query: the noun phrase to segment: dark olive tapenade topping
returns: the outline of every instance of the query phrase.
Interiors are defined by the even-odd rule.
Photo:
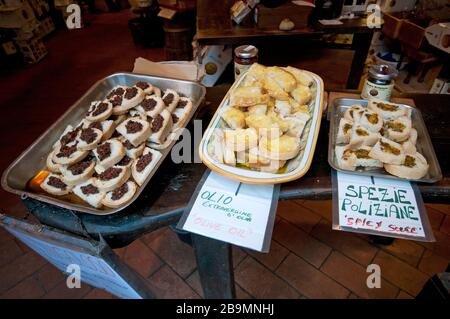
[[[139,158],[136,164],[136,168],[138,172],[142,172],[149,164],[152,160],[152,153],[147,153]]]
[[[122,158],[123,159],[116,164],[118,166],[127,166],[132,160],[129,156],[126,155]]]
[[[91,162],[89,161],[83,161],[73,164],[70,165],[66,168],[74,175],[79,175],[83,173],[91,164]]]
[[[80,135],[80,139],[84,141],[88,144],[90,144],[94,142],[97,138],[97,134],[94,130],[93,128],[87,128],[82,130]]]
[[[59,189],[64,190],[67,188],[67,185],[60,179],[56,177],[52,176],[50,176],[48,181],[47,184],[54,187]]]
[[[143,90],[147,89],[150,85],[146,82],[142,81],[140,81],[136,83],[135,86]]]
[[[144,126],[140,123],[136,121],[130,120],[130,122],[129,120],[125,126],[126,130],[126,132],[129,134],[133,134],[142,131],[143,127]]]
[[[114,89],[107,95],[107,99],[110,99],[114,96],[122,96],[125,92],[126,91],[122,88],[121,87]]]
[[[184,99],[180,99],[178,103],[176,108],[183,108],[187,105],[188,101]]]
[[[152,121],[152,131],[154,132],[158,132],[161,128],[163,124],[164,120],[164,119],[159,113]]]
[[[66,134],[61,137],[60,142],[63,145],[70,144],[68,143],[74,142],[78,134],[78,129],[79,131],[78,127],[77,129],[71,131],[66,133]]]
[[[94,110],[91,114],[93,116],[97,116],[105,112],[108,108],[108,104],[103,102],[101,102],[96,106]]]
[[[75,144],[70,146],[66,145],[62,145],[59,150],[59,153],[55,155],[59,158],[64,157],[69,157],[74,153],[77,151],[77,144],[79,143],[75,143]]]
[[[127,140],[123,141],[122,143],[127,150],[131,150],[135,148],[135,147],[132,143]]]
[[[122,169],[120,168],[115,167],[111,167],[107,169],[100,174],[98,176],[99,179],[103,181],[107,181],[118,177],[122,171]]]
[[[141,103],[141,105],[145,111],[151,111],[156,107],[157,103],[157,101],[155,99],[151,98],[147,99],[144,99]]]
[[[97,147],[97,152],[99,160],[102,161],[111,155],[111,144],[108,142],[106,142]]]
[[[117,188],[112,192],[111,197],[112,200],[118,200],[124,196],[128,191],[128,187],[127,183],[126,183],[121,186]]]
[[[127,99],[131,99],[135,97],[136,96],[138,92],[137,88],[133,87],[132,88],[128,88],[126,89],[124,97]]]
[[[80,188],[83,194],[88,195],[93,195],[99,193],[99,189],[95,186],[91,184],[87,184],[89,185],[81,186]]]
[[[174,95],[171,93],[170,93],[166,95],[163,100],[166,106],[168,106],[172,103],[174,99]]]
[[[88,128],[93,128],[97,129],[101,131],[103,131],[103,128],[100,122],[93,122],[89,124]]]
[[[117,95],[113,97],[110,100],[111,103],[113,107],[118,106],[122,104],[122,96]]]

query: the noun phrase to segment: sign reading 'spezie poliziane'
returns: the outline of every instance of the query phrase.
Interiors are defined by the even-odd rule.
[[[333,196],[334,213],[333,220],[333,228],[339,230],[368,233],[391,237],[396,237],[427,241],[434,241],[434,239],[420,194],[417,190],[415,185],[407,181],[396,180],[336,172],[333,181],[335,192]]]

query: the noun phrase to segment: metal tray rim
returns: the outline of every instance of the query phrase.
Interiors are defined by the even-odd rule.
[[[336,98],[332,103],[332,109],[329,113],[331,114],[328,119],[330,122],[329,136],[328,149],[328,162],[331,167],[336,170],[341,172],[353,174],[357,175],[372,176],[400,180],[405,181],[428,183],[435,183],[439,181],[443,178],[442,172],[432,143],[427,129],[424,130],[424,135],[422,136],[426,141],[432,151],[430,155],[432,161],[436,164],[437,170],[435,178],[423,179],[406,179],[402,178],[389,174],[385,174],[375,173],[368,171],[367,172],[361,171],[351,171],[340,168],[334,164],[332,158],[334,151],[334,146],[332,142],[332,135],[335,130],[335,121],[333,120],[336,113],[336,105],[339,101],[346,100],[350,100],[353,104],[360,103],[366,104],[367,100],[362,99],[346,98]],[[422,126],[426,128],[423,118],[421,110],[415,107],[405,104],[392,102],[398,105],[408,108],[414,109],[414,112],[417,112],[419,121],[420,121]]]
[[[165,157],[160,159],[152,173],[147,178],[143,185],[139,187],[132,199],[121,207],[103,211],[92,207],[84,206],[55,198],[44,194],[39,194],[24,190],[20,190],[13,188],[8,184],[7,179],[13,167],[19,163],[23,158],[27,154],[62,120],[83,101],[84,98],[103,82],[110,78],[122,75],[141,76],[153,79],[165,79],[173,81],[191,84],[199,87],[201,91],[201,96],[193,106],[189,119],[186,121],[185,126],[190,122],[197,109],[204,99],[206,94],[206,88],[202,85],[194,81],[176,79],[167,77],[157,76],[152,76],[144,74],[125,72],[116,72],[97,81],[78,99],[56,120],[25,149],[3,172],[1,178],[1,185],[4,190],[14,194],[19,195],[23,198],[28,197],[71,210],[96,215],[100,215],[104,216],[116,213],[124,209],[134,202],[140,195],[156,171],[162,163]],[[178,135],[169,145],[167,149],[171,149],[173,145],[178,141]]]

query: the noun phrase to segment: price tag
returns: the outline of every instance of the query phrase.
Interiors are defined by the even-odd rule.
[[[416,186],[407,181],[367,176],[337,172],[333,184],[337,189],[333,196],[334,205],[333,228],[342,230],[375,234],[390,237],[396,237],[427,241],[434,240],[420,193],[416,190]]]
[[[183,216],[178,225],[179,228],[201,235],[259,251],[268,251],[272,232],[278,198],[279,188],[273,185],[258,185],[241,183],[227,178],[213,172],[210,172],[204,183],[198,187],[191,200],[190,209]]]

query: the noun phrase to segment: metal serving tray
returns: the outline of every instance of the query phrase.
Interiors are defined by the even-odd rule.
[[[387,178],[405,180],[405,179],[390,174],[383,169],[366,170],[363,168],[358,168],[354,171],[346,170],[339,168],[335,155],[336,137],[338,132],[340,119],[342,118],[344,112],[354,104],[358,104],[364,107],[367,107],[369,101],[362,99],[358,99],[338,98],[333,101],[333,106],[329,114],[330,127],[329,138],[328,161],[331,167],[338,171],[363,175]],[[442,173],[430,138],[421,113],[419,109],[404,104],[392,103],[403,107],[411,109],[412,126],[417,130],[418,136],[416,145],[417,151],[421,153],[427,159],[429,166],[429,170],[426,176],[420,179],[410,179],[410,181],[430,183],[434,183],[442,179]]]
[[[42,201],[68,209],[96,215],[107,215],[115,213],[125,208],[134,201],[138,197],[152,177],[177,140],[175,137],[165,150],[161,150],[162,156],[155,168],[129,202],[120,208],[111,208],[97,209],[88,205],[79,204],[41,193],[36,193],[27,188],[27,183],[40,171],[46,167],[46,158],[51,149],[54,142],[60,137],[67,125],[75,125],[79,123],[84,116],[88,109],[91,101],[104,99],[108,92],[114,87],[118,85],[124,85],[131,86],[140,81],[146,81],[164,90],[170,88],[192,99],[193,105],[192,110],[185,125],[187,125],[198,107],[204,99],[206,92],[205,87],[195,82],[152,76],[128,73],[122,72],[113,74],[102,79],[97,82],[76,102],[44,133],[23,152],[2,174],[1,185],[6,191],[23,196],[27,196]]]

